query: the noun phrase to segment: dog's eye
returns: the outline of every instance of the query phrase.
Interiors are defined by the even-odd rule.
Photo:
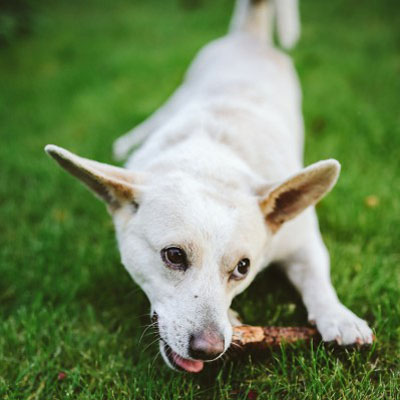
[[[247,274],[249,270],[250,265],[250,261],[248,258],[244,258],[238,263],[234,271],[232,272],[231,277],[232,279],[239,280],[244,278]]]
[[[166,247],[168,248],[164,248],[161,252],[161,255],[162,259],[167,266],[174,269],[185,270],[188,268],[188,265],[186,253],[181,249],[177,247]]]

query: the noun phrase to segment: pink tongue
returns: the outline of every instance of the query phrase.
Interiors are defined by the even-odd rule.
[[[175,363],[180,367],[186,371],[195,373],[199,372],[203,369],[204,363],[203,361],[185,359],[179,356],[179,355],[174,352],[172,352],[172,357]]]

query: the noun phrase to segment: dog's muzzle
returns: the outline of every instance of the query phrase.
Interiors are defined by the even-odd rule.
[[[191,335],[188,346],[188,353],[191,358],[185,358],[176,353],[160,335],[160,349],[167,362],[171,367],[181,371],[196,373],[201,371],[204,366],[204,361],[211,361],[217,358],[224,353],[225,347],[225,341],[223,335],[218,333],[215,329],[209,328],[201,332]],[[158,318],[157,313],[154,312],[152,316],[152,322],[158,327]]]

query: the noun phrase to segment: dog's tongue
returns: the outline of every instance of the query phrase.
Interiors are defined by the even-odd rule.
[[[204,363],[203,361],[195,360],[191,360],[180,357],[179,355],[172,351],[172,357],[175,363],[180,367],[186,371],[195,373],[199,372],[203,369]]]

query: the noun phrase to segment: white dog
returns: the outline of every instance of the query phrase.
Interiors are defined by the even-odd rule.
[[[233,325],[239,322],[230,308],[232,299],[248,287],[258,273],[272,261],[280,263],[301,295],[308,312],[309,320],[315,323],[324,341],[336,341],[343,345],[372,342],[372,331],[365,322],[341,304],[330,281],[328,253],[321,238],[313,205],[332,189],[339,175],[340,165],[336,160],[320,161],[306,168],[302,167],[303,129],[299,84],[290,57],[272,46],[272,11],[276,15],[278,34],[283,45],[290,48],[299,36],[297,0],[262,1],[238,0],[228,35],[205,46],[193,62],[183,83],[166,103],[141,125],[116,141],[114,151],[118,159],[130,155],[124,169],[79,157],[54,145],[46,145],[46,150],[62,167],[82,181],[99,197],[106,202],[114,222],[123,264],[151,301],[151,316],[157,315],[161,352],[167,364],[173,368],[193,372],[201,371],[204,362],[218,358],[230,345]],[[131,155],[132,147],[143,142],[142,146]]]

